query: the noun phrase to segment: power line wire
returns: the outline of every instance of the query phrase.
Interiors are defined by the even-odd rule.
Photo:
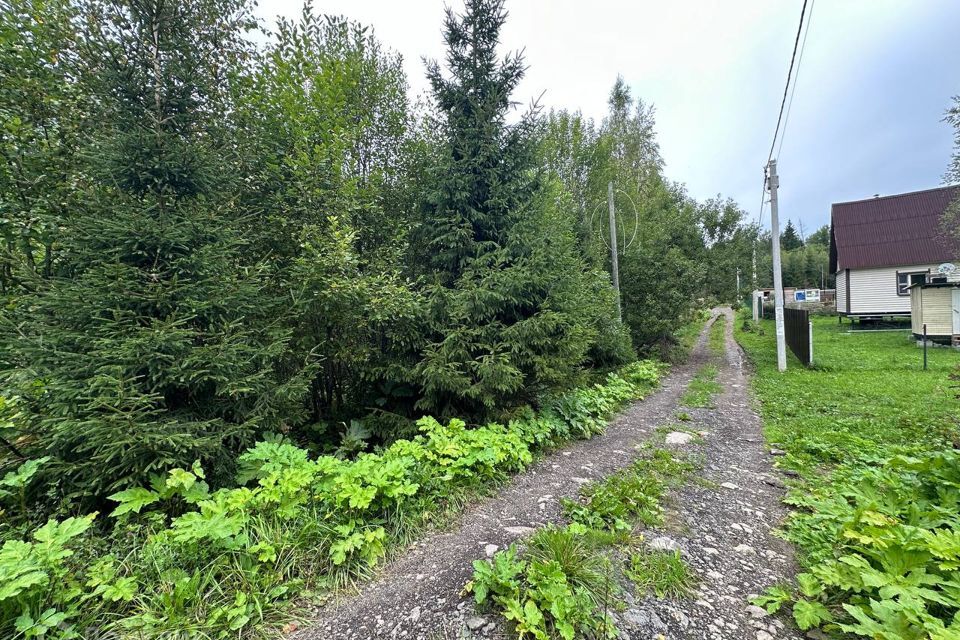
[[[784,113],[789,95],[790,106],[792,107],[793,93],[791,89],[791,81],[795,64],[797,68],[797,75],[799,75],[799,62],[797,58],[797,53],[800,46],[801,33],[803,36],[803,46],[805,47],[807,33],[809,29],[809,19],[807,23],[807,30],[804,30],[804,20],[806,13],[808,0],[804,0],[801,12],[800,19],[796,35],[785,87],[774,135],[766,164],[764,168],[764,179],[761,192],[761,206],[758,215],[758,228],[761,224],[766,192],[766,168],[773,156],[773,152],[776,147],[782,123],[785,131]],[[811,0],[811,12],[810,17],[812,17],[812,10],[815,0]],[[789,108],[787,108],[787,118],[789,118]],[[794,81],[793,87],[794,91],[796,84]],[[782,137],[780,147],[782,150]],[[803,52],[801,47],[801,58]]]
[[[796,35],[785,87],[774,136],[768,156],[768,162],[772,159],[774,150],[782,121],[791,84],[791,79],[797,55],[801,34],[803,30],[804,21],[807,5],[807,0],[804,0],[801,12],[800,21]]]
[[[762,225],[762,218],[764,206],[766,202],[766,168],[764,168],[764,179],[762,187],[761,196],[761,207],[760,205],[757,221],[757,225],[759,229]]]
[[[805,29],[804,27],[803,38],[801,43],[799,56],[797,57],[796,69],[785,116],[783,124],[783,130],[780,137],[780,142],[777,149],[778,158],[782,149],[789,120],[792,108],[792,104],[798,81],[807,39],[811,24],[815,5],[815,0],[810,0],[810,7]]]

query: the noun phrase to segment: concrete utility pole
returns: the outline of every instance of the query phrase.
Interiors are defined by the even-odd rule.
[[[616,223],[612,180],[608,184],[608,201],[609,215],[610,241],[612,276],[613,285],[616,295],[618,314],[618,319],[622,320],[622,315],[619,278],[617,241]]]
[[[777,190],[779,185],[776,167],[776,160],[769,160],[766,183],[770,192],[771,212],[771,223],[773,272],[775,300],[775,326],[778,370],[782,372],[786,370],[786,353],[784,319],[784,299],[782,278],[780,244],[780,237],[778,217],[778,205]]]
[[[739,303],[740,300],[740,269],[738,266],[736,269],[736,298]]]

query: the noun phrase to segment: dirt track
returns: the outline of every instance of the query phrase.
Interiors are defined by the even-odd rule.
[[[583,482],[602,478],[631,463],[637,445],[657,436],[657,427],[677,425],[676,411],[687,411],[692,419],[682,424],[684,430],[707,432],[703,437],[680,447],[703,461],[702,476],[669,495],[665,530],[645,532],[646,537],[667,536],[680,547],[699,578],[698,594],[688,600],[660,601],[648,596],[626,594],[625,610],[617,614],[624,639],[669,638],[752,639],[791,638],[800,636],[748,606],[747,595],[786,579],[793,571],[789,545],[769,535],[786,513],[779,501],[783,484],[771,473],[771,459],[762,440],[760,420],[752,409],[742,355],[732,336],[733,313],[728,309],[714,311],[726,315],[726,351],[722,358],[710,354],[705,341],[709,327],[703,332],[688,363],[674,368],[657,391],[620,414],[600,437],[575,443],[546,457],[515,478],[496,495],[465,511],[449,532],[431,534],[385,567],[358,595],[348,595],[309,614],[313,622],[295,636],[299,640],[418,638],[422,639],[508,637],[495,616],[477,612],[460,591],[472,574],[472,562],[496,548],[502,548],[544,524],[562,522],[559,498],[576,496]],[[716,362],[723,389],[710,409],[685,409],[680,398],[694,374],[710,360]]]

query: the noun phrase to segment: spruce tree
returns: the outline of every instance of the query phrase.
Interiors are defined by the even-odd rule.
[[[579,306],[586,291],[584,266],[577,253],[572,218],[558,208],[558,191],[546,183],[537,168],[536,110],[528,112],[515,124],[508,124],[512,93],[525,73],[522,56],[515,54],[500,60],[496,51],[500,32],[507,16],[499,0],[468,0],[462,16],[448,10],[444,28],[449,76],[445,76],[435,61],[427,69],[439,113],[444,138],[422,229],[429,254],[425,260],[432,267],[427,275],[437,283],[430,293],[429,321],[432,332],[414,376],[424,392],[419,406],[437,413],[464,413],[478,418],[532,398],[543,389],[569,380],[583,360],[596,332]]]
[[[448,8],[444,28],[444,38],[448,48],[446,62],[451,78],[445,78],[437,61],[429,64],[427,74],[436,104],[440,111],[445,135],[443,163],[437,167],[437,182],[430,198],[426,226],[432,263],[446,284],[453,283],[473,259],[504,244],[508,232],[537,189],[536,176],[532,175],[535,149],[531,135],[535,120],[533,112],[526,114],[517,125],[508,126],[506,121],[512,107],[510,96],[523,77],[524,63],[519,53],[500,60],[496,51],[500,31],[507,17],[501,0],[468,0],[464,14],[460,17]]]
[[[272,364],[289,339],[277,320],[280,311],[264,306],[258,266],[246,263],[234,195],[236,176],[228,95],[231,74],[250,54],[244,32],[254,24],[245,0],[133,0],[123,3],[94,0],[84,6],[81,80],[98,108],[84,154],[87,197],[60,238],[63,253],[56,273],[47,281],[32,280],[32,294],[21,297],[4,324],[7,359],[13,367],[5,373],[4,386],[19,397],[24,413],[19,427],[34,452],[53,457],[47,469],[60,488],[60,498],[91,500],[148,480],[149,475],[202,460],[217,481],[230,473],[233,455],[259,433],[297,419],[303,386],[296,375],[277,381]]]
[[[791,220],[788,220],[784,231],[781,235],[781,245],[784,251],[790,251],[802,247],[804,244],[802,239],[798,233]]]

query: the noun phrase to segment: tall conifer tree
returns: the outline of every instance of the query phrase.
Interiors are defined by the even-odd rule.
[[[444,139],[441,159],[436,166],[424,224],[435,282],[429,313],[433,334],[415,374],[424,391],[421,407],[443,413],[462,412],[478,417],[532,398],[546,387],[568,381],[585,358],[598,329],[588,321],[583,298],[588,295],[584,265],[576,249],[573,216],[559,207],[559,191],[536,169],[539,160],[534,135],[538,122],[536,109],[527,112],[516,124],[508,124],[512,93],[524,75],[524,61],[518,53],[501,59],[496,49],[506,16],[501,0],[467,0],[463,16],[448,10],[445,26],[447,77],[434,61],[427,70],[441,117]]]
[[[257,433],[298,417],[299,380],[277,383],[271,364],[288,339],[270,317],[276,310],[263,307],[256,266],[245,265],[233,194],[236,177],[228,95],[231,73],[250,53],[243,33],[254,24],[246,0],[132,0],[118,3],[94,0],[84,7],[84,58],[80,76],[98,109],[85,154],[86,199],[63,236],[60,269],[50,280],[33,282],[33,294],[20,298],[5,326],[9,362],[4,384],[24,402],[24,440],[54,461],[47,467],[61,487],[62,497],[103,495],[144,481],[146,475],[199,460],[225,476],[238,449],[251,443]]]

